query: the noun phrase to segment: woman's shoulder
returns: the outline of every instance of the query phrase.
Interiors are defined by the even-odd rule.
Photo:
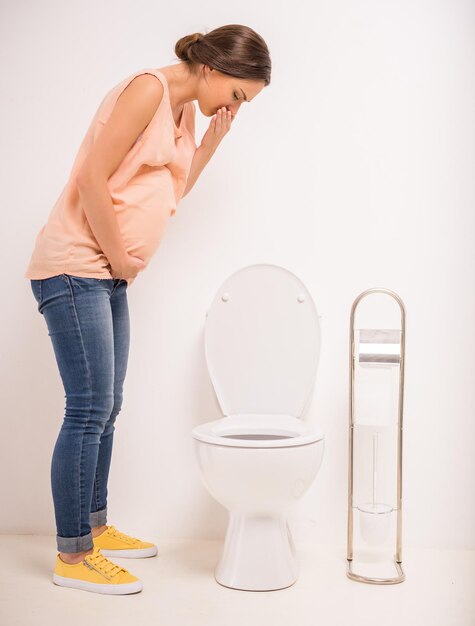
[[[147,98],[149,97],[161,99],[165,90],[165,86],[159,74],[153,73],[155,70],[141,70],[123,81],[122,89],[120,91],[120,95],[122,95],[126,89],[130,89],[131,87],[140,95],[142,95]]]

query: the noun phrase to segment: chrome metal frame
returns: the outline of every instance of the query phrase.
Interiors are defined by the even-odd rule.
[[[404,375],[405,351],[405,323],[406,313],[404,305],[400,297],[393,291],[383,288],[372,288],[361,293],[355,300],[352,305],[350,321],[350,377],[349,404],[349,453],[348,476],[348,517],[347,540],[347,576],[355,581],[377,584],[393,584],[403,582],[406,577],[401,565],[402,561],[402,459],[403,425]],[[397,576],[390,578],[383,578],[371,577],[357,574],[352,570],[353,550],[353,461],[354,410],[355,354],[355,344],[354,323],[355,311],[358,304],[365,296],[376,292],[385,293],[394,298],[400,306],[401,314],[400,359],[398,409],[397,475],[397,530],[395,564]]]

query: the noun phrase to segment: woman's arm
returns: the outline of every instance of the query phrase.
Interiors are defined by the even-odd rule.
[[[210,122],[209,127],[203,137],[200,145],[196,150],[191,164],[186,187],[182,196],[183,197],[190,191],[202,171],[213,155],[223,138],[230,129],[233,118],[232,113],[223,106],[217,112]]]
[[[76,184],[83,209],[92,232],[99,245],[112,267],[121,268],[123,259],[128,255],[122,238],[107,181],[117,169],[140,134],[150,122],[162,100],[164,88],[161,82],[153,75],[143,74],[134,78],[119,96],[106,123],[97,137],[79,171],[76,175]]]
[[[202,171],[211,158],[213,152],[206,148],[200,145],[195,151],[190,168],[189,174],[187,180],[187,184],[182,196],[183,198],[191,190]]]

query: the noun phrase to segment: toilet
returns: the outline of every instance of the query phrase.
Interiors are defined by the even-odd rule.
[[[313,393],[320,352],[320,328],[317,310],[310,294],[299,278],[285,268],[270,264],[257,264],[242,268],[230,276],[219,289],[206,315],[204,339],[207,368],[223,417],[198,425],[191,430],[201,480],[211,496],[228,510],[229,516],[222,554],[214,573],[217,583],[233,589],[263,592],[292,586],[298,578],[298,563],[295,548],[287,517],[294,504],[301,499],[316,478],[323,458],[324,436],[319,429],[307,423],[304,411]]]

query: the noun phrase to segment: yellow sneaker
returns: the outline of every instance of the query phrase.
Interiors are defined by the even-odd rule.
[[[58,552],[54,570],[53,579],[54,584],[104,594],[129,594],[141,591],[143,587],[142,582],[125,569],[115,564],[104,556],[98,547],[94,547],[92,554],[86,555],[83,561],[71,565],[63,562]]]
[[[125,558],[139,558],[155,556],[158,550],[156,545],[152,543],[139,540],[123,533],[117,530],[114,525],[110,525],[105,531],[93,539],[93,544],[101,549],[102,555]]]

